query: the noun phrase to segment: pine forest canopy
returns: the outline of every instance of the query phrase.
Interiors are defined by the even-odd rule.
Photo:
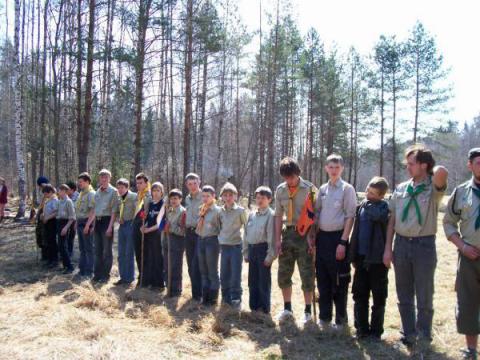
[[[55,185],[74,179],[79,172],[87,170],[94,174],[101,168],[109,168],[115,177],[130,177],[142,170],[171,188],[181,186],[184,174],[193,170],[216,188],[229,178],[245,195],[262,183],[274,188],[280,180],[276,164],[287,154],[298,158],[302,165],[304,177],[318,184],[326,180],[322,165],[328,153],[337,152],[346,159],[345,178],[361,191],[373,174],[382,174],[395,184],[402,179],[402,151],[413,142],[423,142],[433,149],[439,160],[453,171],[452,186],[466,178],[464,166],[457,161],[468,148],[479,144],[480,116],[461,128],[448,115],[448,99],[454,95],[448,83],[448,72],[434,36],[418,21],[405,38],[397,38],[394,34],[382,35],[369,53],[360,54],[353,46],[346,51],[333,47],[328,49],[315,29],[302,34],[292,15],[290,3],[277,1],[269,8],[251,9],[262,21],[257,31],[249,33],[239,17],[236,2],[229,0],[139,0],[131,1],[109,0],[6,0],[2,12],[6,23],[4,39],[0,45],[0,130],[6,140],[0,143],[0,164],[3,176],[13,183],[21,199],[35,192],[35,178],[45,174]],[[251,55],[245,50],[254,45],[255,53]]]

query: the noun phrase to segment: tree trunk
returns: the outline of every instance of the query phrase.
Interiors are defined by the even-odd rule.
[[[183,178],[187,175],[190,170],[190,130],[192,118],[192,66],[193,62],[192,58],[193,52],[193,0],[187,0],[186,38],[185,70],[185,109],[184,120],[183,143]]]

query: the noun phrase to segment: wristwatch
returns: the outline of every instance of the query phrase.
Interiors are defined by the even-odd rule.
[[[348,245],[348,241],[346,240],[341,239],[339,243],[340,245],[347,246]]]

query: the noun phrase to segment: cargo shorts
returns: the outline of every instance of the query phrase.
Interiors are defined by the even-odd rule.
[[[296,262],[299,270],[302,286],[302,291],[313,291],[314,285],[314,279],[315,273],[313,261],[313,255],[308,253],[308,245],[307,236],[301,236],[294,227],[287,227],[282,232],[282,253],[279,257],[278,276],[278,284],[281,289],[292,287],[292,277]]]
[[[460,254],[459,255],[455,288],[457,295],[457,302],[456,315],[457,329],[460,334],[469,335],[475,335],[480,334],[480,284],[478,280],[480,277],[480,259],[475,260],[471,260]]]

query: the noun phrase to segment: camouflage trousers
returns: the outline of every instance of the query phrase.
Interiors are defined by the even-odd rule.
[[[308,244],[307,237],[299,235],[294,227],[288,227],[282,231],[282,255],[279,256],[278,277],[278,284],[281,289],[292,287],[292,277],[296,262],[299,270],[302,286],[302,291],[313,291],[314,285],[314,278],[315,274],[313,260],[313,255],[308,253]]]

